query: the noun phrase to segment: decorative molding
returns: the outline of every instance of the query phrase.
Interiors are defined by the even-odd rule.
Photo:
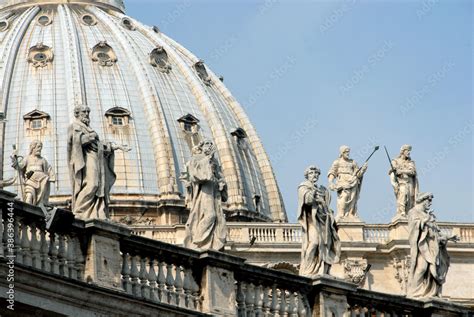
[[[276,263],[268,263],[262,266],[264,267],[280,271],[288,273],[290,273],[298,275],[299,273],[299,265],[297,265],[284,261]]]
[[[394,257],[392,261],[392,264],[396,271],[395,276],[395,278],[398,282],[402,291],[402,294],[405,295],[407,294],[407,290],[409,274],[410,269],[411,259],[409,255],[405,255],[407,256]]]
[[[346,259],[342,261],[344,269],[344,279],[349,282],[362,286],[364,283],[367,274],[370,267],[366,259]]]
[[[152,50],[152,51],[149,55],[149,61],[151,65],[158,68],[161,72],[165,73],[169,73],[172,68],[169,62],[168,54],[167,53],[163,48],[162,46],[159,46]]]
[[[48,46],[47,46],[42,43],[38,43],[38,44],[30,48],[28,54],[27,61],[32,64],[32,66],[37,68],[40,67],[45,67],[53,61],[54,57],[54,55],[52,49]]]
[[[207,71],[206,66],[205,66],[203,61],[201,60],[200,60],[193,65],[195,66],[193,66],[201,80],[207,85],[209,86],[212,84],[212,80],[210,76]]]
[[[106,41],[100,41],[99,43],[92,48],[92,59],[94,62],[98,62],[101,66],[109,67],[115,65],[117,61],[117,57],[115,53],[110,45],[108,45]]]

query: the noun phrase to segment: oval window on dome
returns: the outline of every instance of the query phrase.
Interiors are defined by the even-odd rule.
[[[171,69],[171,65],[169,64],[169,60],[167,52],[163,49],[164,48],[160,46],[154,49],[153,49],[149,56],[150,56],[149,61],[151,65],[157,68],[162,72],[167,73],[169,73]]]
[[[6,31],[9,27],[9,25],[8,21],[4,20],[1,20],[0,23],[0,32]]]
[[[90,26],[93,26],[97,24],[97,21],[94,16],[93,16],[89,14],[86,14],[81,17],[81,22],[82,20],[83,24]]]
[[[128,30],[133,31],[136,29],[133,23],[129,18],[125,17],[121,20],[121,25]]]
[[[51,24],[52,21],[50,17],[46,15],[40,15],[42,16],[38,17],[37,21],[39,25],[43,26],[47,26],[47,25]]]
[[[27,59],[29,63],[31,63],[34,67],[38,68],[39,67],[46,67],[48,64],[52,63],[54,56],[52,49],[48,46],[43,44],[44,43],[38,43],[38,44],[30,48],[29,50]]]

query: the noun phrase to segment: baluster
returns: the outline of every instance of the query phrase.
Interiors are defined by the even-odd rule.
[[[50,265],[51,273],[55,274],[59,274],[58,257],[58,250],[56,244],[56,234],[51,232],[50,235],[49,254],[51,261]]]
[[[181,266],[178,265],[174,268],[176,269],[175,278],[175,283],[174,283],[176,291],[176,304],[180,307],[185,307],[185,300],[183,286],[183,280],[181,274],[181,270],[182,272]]]
[[[75,240],[76,240],[75,246],[76,246],[75,254],[76,258],[75,263],[75,267],[77,274],[77,278],[78,280],[82,280],[84,279],[85,261],[85,260],[79,239],[76,236]]]
[[[288,317],[288,307],[286,295],[286,291],[282,289],[281,288],[280,295],[281,293],[280,300],[280,316]]]
[[[158,297],[160,302],[164,302],[165,304],[167,297],[167,292],[165,288],[166,277],[164,273],[164,268],[165,263],[161,262],[158,262],[158,279],[157,277],[158,283]]]
[[[139,256],[132,256],[131,254],[131,269],[130,274],[131,278],[132,290],[132,294],[137,297],[140,297],[139,278],[138,280],[139,274],[137,263],[137,257]]]
[[[264,286],[260,285],[259,286],[255,288],[255,316],[258,317],[262,317],[263,315],[263,287]]]
[[[297,296],[297,302],[298,316],[301,317],[308,316],[309,314],[307,310],[307,306],[305,301],[305,297],[300,293],[298,291]]]
[[[200,291],[200,287],[196,282],[194,278],[194,277],[191,278],[191,282],[192,288],[191,286],[194,302],[194,309],[199,311],[201,308],[201,300]]]
[[[247,316],[250,317],[255,317],[255,313],[254,309],[255,305],[255,294],[254,285],[251,283],[246,285],[245,302],[247,310]]]
[[[155,272],[155,262],[153,258],[149,258],[149,271],[148,276],[150,291],[150,300],[155,301],[155,302],[159,301],[157,290],[157,276]]]
[[[65,236],[63,235],[58,235],[58,257],[59,269],[59,273],[61,276],[65,276],[66,274],[65,270],[66,268],[65,264],[66,260],[66,255],[65,240]]]
[[[67,266],[67,276],[72,279],[77,279],[77,272],[75,269],[75,254],[76,246],[73,233],[67,237],[67,248],[66,252]]]
[[[278,291],[276,287],[276,285],[275,283],[272,287],[272,298],[270,310],[272,316],[275,316],[279,310],[278,297]]]
[[[298,317],[298,311],[296,301],[295,293],[290,291],[288,302],[288,316],[293,317]]]
[[[32,223],[30,228],[31,234],[31,245],[30,243],[31,249],[31,264],[33,268],[39,269],[41,268],[40,257],[40,244],[37,237],[37,229],[36,224]]]
[[[140,297],[148,299],[149,297],[149,292],[147,276],[146,265],[147,261],[146,257],[141,257],[140,264],[139,278],[140,280]]]
[[[124,252],[123,251],[122,260],[122,268],[121,272],[122,276],[122,287],[126,293],[131,294],[133,294],[130,279],[130,270],[128,258],[129,257],[128,253]]]
[[[271,288],[267,287],[265,287],[263,291],[263,301],[262,299],[263,305],[263,316],[267,317],[271,316],[270,312],[271,306],[271,302],[269,296],[270,291],[271,293]]]
[[[29,245],[28,234],[28,227],[26,223],[22,222],[21,227],[21,232],[20,245],[21,251],[19,252],[21,255],[22,262],[21,263],[28,266],[31,266],[31,257]]]
[[[167,297],[167,303],[171,305],[176,305],[176,300],[174,288],[173,266],[172,264],[167,264],[166,268],[167,268],[166,280],[165,285],[166,283],[166,288],[168,292]]]
[[[192,297],[192,283],[191,279],[193,278],[191,269],[185,269],[184,271],[184,275],[183,286],[185,297],[185,306],[183,307],[189,308],[193,306],[195,305],[191,304],[193,302]]]
[[[241,317],[247,317],[246,310],[245,300],[245,296],[243,290],[243,282],[238,282],[237,285],[236,297],[238,312],[238,316]]]

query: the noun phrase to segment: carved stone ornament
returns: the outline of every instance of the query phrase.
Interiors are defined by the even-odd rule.
[[[344,279],[349,282],[362,286],[365,280],[368,270],[368,264],[366,259],[355,260],[353,259],[347,259],[343,261],[344,273]]]
[[[201,60],[194,64],[194,68],[198,74],[198,75],[205,84],[209,86],[212,82],[212,80],[209,75],[207,71],[203,61]]]
[[[171,69],[167,52],[160,46],[156,47],[158,48],[153,49],[149,56],[149,61],[151,65],[158,68],[161,72],[165,73],[169,73]]]
[[[52,49],[42,43],[38,43],[38,44],[30,48],[28,54],[27,61],[32,64],[32,66],[37,68],[40,67],[45,67],[53,61],[54,57],[54,55]]]
[[[409,276],[410,270],[410,265],[411,263],[410,256],[406,255],[408,256],[402,257],[394,257],[392,263],[392,264],[396,271],[395,275],[395,279],[399,282],[401,290],[402,290],[402,295],[406,295]]]
[[[111,46],[108,45],[106,41],[100,41],[99,43],[92,48],[92,60],[99,63],[99,65],[109,67],[114,65],[117,61],[117,57]]]

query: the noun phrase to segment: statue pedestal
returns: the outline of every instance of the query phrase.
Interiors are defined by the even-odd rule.
[[[341,241],[364,241],[364,227],[365,223],[360,220],[360,218],[352,217],[354,218],[342,218],[337,221],[338,231],[339,236]]]
[[[408,221],[406,217],[402,217],[398,218],[390,224],[390,230],[389,241],[398,241],[403,240],[401,241],[407,240],[409,236]]]

